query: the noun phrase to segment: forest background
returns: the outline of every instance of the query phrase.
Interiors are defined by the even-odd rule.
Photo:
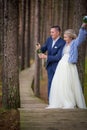
[[[33,89],[36,96],[46,99],[46,97],[41,96],[41,89],[44,91],[42,88],[47,86],[47,83],[46,70],[44,69],[45,65],[45,61],[40,61],[35,50],[35,46],[39,41],[41,45],[45,42],[46,39],[49,35],[50,27],[54,25],[60,25],[60,26],[62,30],[62,36],[63,38],[63,33],[65,29],[71,28],[75,30],[77,34],[82,23],[82,20],[85,15],[87,15],[87,7],[86,0],[0,0],[0,93],[1,101],[3,105],[3,107],[8,108],[16,108],[20,107],[20,98],[19,85],[20,87],[19,80],[19,75],[21,71],[27,68],[31,67],[32,64],[35,63],[35,72]],[[78,70],[81,82],[87,104],[87,54],[86,50],[87,46],[87,42],[83,43],[79,49],[79,57],[77,67],[78,65]]]

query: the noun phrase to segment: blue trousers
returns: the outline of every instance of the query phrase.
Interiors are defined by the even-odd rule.
[[[54,75],[54,70],[53,72],[51,68],[49,68],[47,69],[48,79],[48,100],[49,98],[49,97],[51,85],[52,80]]]

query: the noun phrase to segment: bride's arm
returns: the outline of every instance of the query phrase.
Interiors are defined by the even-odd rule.
[[[74,40],[77,46],[78,46],[86,40],[87,34],[87,24],[85,23],[83,23],[79,31],[78,37]]]

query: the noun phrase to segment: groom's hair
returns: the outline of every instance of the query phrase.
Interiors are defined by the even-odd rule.
[[[57,31],[61,32],[61,30],[60,26],[56,25],[51,27],[51,28],[55,28]]]

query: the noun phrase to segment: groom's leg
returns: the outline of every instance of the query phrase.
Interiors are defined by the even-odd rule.
[[[51,86],[52,78],[53,80],[54,72],[50,69],[47,70],[48,76],[48,100],[49,98],[50,90]]]

